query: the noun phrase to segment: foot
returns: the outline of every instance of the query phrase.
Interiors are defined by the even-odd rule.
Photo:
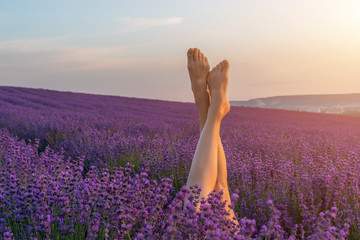
[[[230,111],[230,106],[229,102],[227,98],[228,76],[229,64],[227,60],[224,60],[211,70],[208,76],[207,81],[210,91],[211,98],[211,102],[209,110],[215,113],[218,117],[222,118]]]
[[[191,86],[194,96],[195,102],[199,109],[199,111],[203,111],[208,109],[209,105],[209,93],[207,87],[207,76],[209,72],[210,68],[208,60],[200,50],[196,48],[190,48],[187,53],[188,61],[187,66],[189,73],[191,81]]]

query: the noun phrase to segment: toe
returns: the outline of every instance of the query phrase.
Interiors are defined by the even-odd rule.
[[[220,64],[219,62],[220,67],[220,71],[222,72],[227,70],[229,67],[229,62],[227,60],[223,60]]]
[[[200,52],[200,59],[201,61],[205,61],[205,57],[204,54]]]
[[[202,54],[200,50],[201,49],[197,49],[197,53],[198,51],[197,56],[197,60],[200,61],[201,61],[201,56]]]
[[[224,65],[222,61],[219,65],[220,65],[220,70],[221,72],[225,70],[223,65]]]
[[[187,53],[188,59],[188,61],[193,61],[194,49],[192,48],[190,48]]]
[[[227,70],[228,70],[230,65],[229,66],[229,62],[227,60],[223,60],[222,63],[222,71]]]
[[[187,56],[190,57],[192,57],[194,53],[194,49],[193,48],[189,48],[187,52]]]
[[[216,70],[221,71],[221,64],[220,63],[216,65]]]
[[[193,48],[189,48],[187,52],[188,57],[189,56],[193,54],[194,50]]]
[[[207,64],[209,64],[208,58],[206,56],[205,59],[204,59]]]
[[[194,51],[194,59],[193,57],[194,61],[198,60],[199,56],[199,49],[195,48]]]

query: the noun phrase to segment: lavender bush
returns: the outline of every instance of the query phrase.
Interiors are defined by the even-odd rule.
[[[212,193],[207,204],[197,197],[198,187],[183,189],[198,138],[198,126],[196,110],[194,104],[70,93],[20,88],[0,87],[0,128],[5,128],[0,133],[0,236],[6,239],[156,239],[357,239],[360,235],[359,226],[360,134],[359,117],[329,115],[286,111],[233,107],[223,122],[221,135],[227,157],[229,185],[233,195],[233,206],[238,217],[239,225],[234,227],[225,217],[221,193]],[[196,212],[194,207],[198,201],[202,203],[201,212]]]
[[[87,173],[86,178],[82,177],[83,165],[83,158],[73,162],[61,155],[55,153],[47,148],[43,153],[38,153],[39,141],[31,145],[11,137],[7,131],[1,130],[0,134],[1,158],[0,201],[0,230],[4,239],[131,239],[201,239],[209,238],[214,239],[243,239],[251,234],[244,230],[248,224],[245,220],[237,226],[231,221],[224,217],[228,214],[224,209],[224,203],[222,199],[222,193],[212,193],[207,201],[199,199],[200,187],[194,186],[188,189],[184,186],[173,199],[170,195],[171,179],[165,177],[159,182],[150,179],[146,169],[142,169],[140,174],[135,173],[132,166],[115,168],[111,171],[105,168],[100,171],[93,165]],[[200,203],[200,212],[196,211],[196,203]]]

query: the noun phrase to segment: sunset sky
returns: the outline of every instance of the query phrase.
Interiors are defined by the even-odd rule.
[[[230,65],[229,100],[239,100],[280,95],[343,93],[360,93],[360,1],[303,0],[299,1],[280,0],[228,1],[164,1],[96,1],[90,0],[64,1],[2,1],[0,8],[0,86],[18,86],[146,98],[182,101],[193,101],[186,66],[186,52],[189,47],[198,47],[207,55],[212,67],[224,59],[229,59]]]

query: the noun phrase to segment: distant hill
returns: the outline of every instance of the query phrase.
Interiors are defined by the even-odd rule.
[[[259,98],[253,99],[246,101],[232,101],[229,103],[233,106],[237,106],[256,107],[261,108],[280,109],[301,111],[326,113],[341,114],[360,115],[360,93],[353,94],[338,94],[316,95],[304,95],[282,96],[278,96],[263,98]]]

